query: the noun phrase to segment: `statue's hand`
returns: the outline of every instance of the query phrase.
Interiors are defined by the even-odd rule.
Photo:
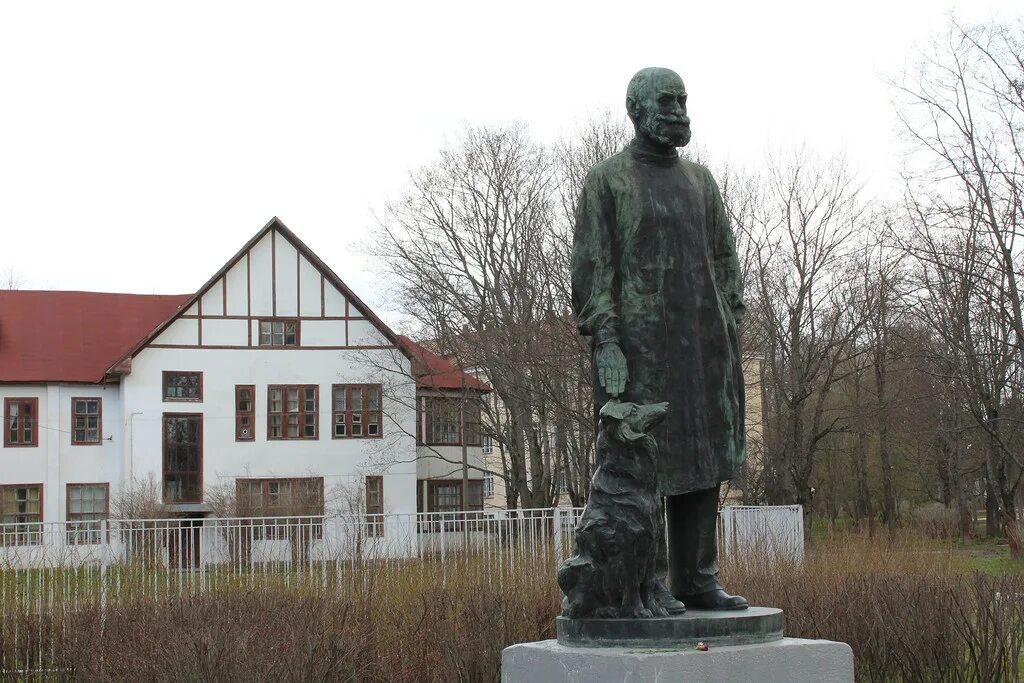
[[[618,343],[614,342],[606,342],[597,347],[595,360],[599,382],[610,396],[617,397],[624,391],[625,385],[628,380],[628,372],[626,359]]]

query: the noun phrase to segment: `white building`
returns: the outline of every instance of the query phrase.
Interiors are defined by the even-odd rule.
[[[45,291],[0,291],[0,397],[4,415],[0,462],[0,523],[9,543],[34,543],[34,523],[100,519],[151,486],[162,512],[187,519],[229,514],[318,515],[336,512],[409,513],[483,507],[472,491],[480,491],[482,455],[472,413],[451,408],[464,405],[467,385],[478,396],[488,387],[391,331],[310,249],[275,217],[193,295],[167,296]],[[468,460],[471,499],[463,501],[461,466],[454,474],[450,461]]]

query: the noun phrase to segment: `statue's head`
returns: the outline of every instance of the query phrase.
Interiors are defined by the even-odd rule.
[[[648,67],[637,72],[630,81],[627,89],[626,104],[627,112],[634,125],[637,136],[646,138],[659,145],[669,147],[684,147],[690,140],[690,120],[686,113],[686,91],[681,77],[672,70],[658,67]]]

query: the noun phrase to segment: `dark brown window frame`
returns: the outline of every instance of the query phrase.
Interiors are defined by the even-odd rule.
[[[162,388],[161,390],[163,402],[203,402],[203,371],[168,371],[166,370],[162,372]],[[169,375],[194,375],[198,377],[197,388],[198,395],[194,398],[179,398],[167,396],[167,379]]]
[[[423,397],[422,419],[419,420],[418,429],[422,428],[423,434],[420,443],[431,446],[482,446],[482,408],[478,405],[478,398],[435,395]],[[456,437],[454,441],[436,441],[432,439],[430,401],[441,401],[457,407],[454,412],[456,416]],[[466,420],[468,407],[475,402],[477,406],[475,414],[476,420],[472,422]],[[475,430],[471,431],[469,425],[475,425]],[[466,435],[470,434],[468,441]]]
[[[318,540],[322,538],[323,527],[322,520],[325,514],[325,494],[324,477],[319,476],[311,477],[244,477],[236,478],[236,498],[243,507],[246,516],[254,520],[272,520],[277,517],[290,520],[280,525],[265,521],[252,524],[254,538],[286,539],[289,533],[301,532],[307,519],[314,539]],[[270,483],[285,483],[290,484],[314,482],[317,488],[319,512],[315,513],[288,511],[274,512],[273,506],[263,502],[270,500]],[[257,509],[247,504],[246,494],[242,488],[258,482],[261,490],[261,504]]]
[[[32,447],[39,447],[39,397],[8,397],[4,399],[3,410],[3,446],[9,448]],[[21,405],[28,404],[32,406],[31,441],[27,442],[21,441],[11,442],[11,429],[10,406],[13,402]]]
[[[240,384],[235,386],[235,438],[236,442],[251,442],[255,441],[256,435],[255,431],[256,417],[256,387],[252,384]],[[241,399],[240,392],[247,389],[250,393],[250,409],[246,411],[241,410],[240,405]],[[248,416],[249,422],[250,433],[247,437],[242,434],[242,420]]]
[[[294,441],[319,439],[319,412],[320,408],[319,395],[319,384],[275,384],[267,387],[267,440],[290,440]],[[305,401],[304,391],[311,388],[315,390],[314,399],[315,405],[312,411],[301,409],[295,413],[287,411],[287,389],[297,389],[300,393],[299,402],[301,406]],[[286,436],[287,422],[282,418],[280,436],[273,436],[273,424],[272,417],[276,415],[286,416],[293,414],[300,416],[297,436]],[[283,391],[282,400],[282,412],[272,412],[273,400],[272,391],[279,390]],[[311,436],[304,435],[305,420],[301,417],[311,413],[314,417],[313,425],[315,433]]]
[[[4,493],[7,489],[30,488],[37,488],[39,492],[39,505],[38,521],[18,523],[13,523],[16,527],[14,532],[9,531],[9,526],[0,526],[0,547],[26,545],[38,545],[42,543],[42,535],[45,507],[45,489],[43,483],[26,483],[22,484],[0,484],[0,524],[3,524],[3,520],[7,512],[3,507]],[[28,531],[19,531],[16,526],[23,525],[31,525],[35,528]],[[16,511],[12,512],[11,515],[17,515]],[[24,541],[26,534],[29,540]]]
[[[367,537],[380,538],[384,536],[384,477],[379,475],[365,476],[365,505],[367,518],[366,531]],[[372,501],[375,496],[378,501]]]
[[[483,479],[472,479],[468,481],[470,489],[479,487],[480,491],[480,505],[468,508],[464,507],[462,483],[462,479],[427,479],[426,512],[439,514],[457,512],[464,510],[473,511],[483,511]],[[434,508],[436,489],[442,487],[448,487],[450,486],[455,487],[458,492],[458,508],[450,510],[438,510]]]
[[[381,384],[334,384],[331,388],[331,435],[333,439],[379,439],[383,437],[383,393]],[[358,411],[351,410],[351,396],[349,392],[356,389],[362,390],[361,400],[363,408]],[[346,390],[346,410],[338,412],[335,392],[339,389]],[[378,406],[377,410],[368,410],[368,391],[371,387],[377,391]],[[338,416],[344,414],[346,417],[345,421],[346,435],[337,435]],[[352,434],[353,418],[358,412],[360,419],[361,434],[357,435]],[[367,434],[370,423],[368,418],[372,414],[376,415],[377,434]]]
[[[75,482],[66,484],[66,505],[67,541],[69,545],[85,545],[98,543],[104,540],[97,535],[90,537],[98,540],[84,541],[80,540],[84,534],[95,534],[99,533],[90,525],[110,518],[110,484],[106,482]],[[96,513],[73,513],[71,509],[72,489],[83,487],[103,487],[105,491],[105,508],[102,519],[97,520],[91,519],[87,520],[75,519],[74,515],[91,514]],[[106,537],[109,541],[109,528]]]
[[[103,437],[102,419],[103,409],[102,397],[72,397],[71,402],[71,444],[76,446],[83,445],[102,445]],[[95,415],[97,422],[97,438],[94,440],[78,440],[76,437],[78,430],[76,423],[78,417],[88,418],[95,416],[90,413],[79,414],[76,409],[78,401],[96,401],[98,405]],[[87,432],[88,428],[82,428]]]
[[[256,342],[257,348],[295,348],[301,346],[301,319],[297,317],[264,317],[257,319]],[[295,326],[295,340],[294,344],[286,344],[288,343],[276,344],[272,343],[266,344],[262,343],[263,338],[262,329],[263,322],[272,323],[293,323]],[[273,338],[273,332],[271,329],[271,343]],[[282,337],[286,334],[282,329]]]
[[[192,503],[202,503],[204,498],[204,417],[202,413],[192,413],[164,412],[161,418],[161,440],[162,444],[161,465],[161,485],[162,499],[165,504]],[[171,418],[187,418],[190,417],[198,418],[197,443],[198,481],[197,485],[198,495],[198,500],[178,499],[168,498],[166,482],[167,468],[167,438],[166,419]]]

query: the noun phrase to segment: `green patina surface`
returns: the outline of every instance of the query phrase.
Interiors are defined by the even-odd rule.
[[[581,333],[592,337],[595,349],[595,406],[601,406],[613,395],[638,404],[668,401],[672,410],[654,434],[660,446],[658,481],[661,495],[673,495],[712,488],[733,477],[744,460],[744,390],[737,332],[744,310],[735,241],[717,184],[706,167],[681,159],[675,148],[689,141],[689,121],[685,113],[685,88],[677,75],[663,68],[642,71],[635,101],[626,99],[638,133],[628,148],[595,166],[586,180],[577,211],[572,267],[573,297]]]

